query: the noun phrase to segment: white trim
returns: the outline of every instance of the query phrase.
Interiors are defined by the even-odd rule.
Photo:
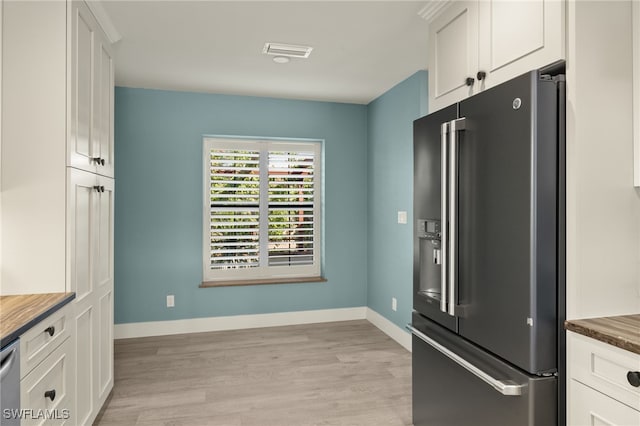
[[[404,330],[375,311],[368,307],[366,309],[366,319],[390,337],[410,352],[412,351],[412,343],[411,334]]]
[[[117,30],[105,9],[104,8],[100,0],[86,0],[85,2],[104,32],[107,37],[112,44],[118,42],[122,37]]]
[[[640,27],[640,4],[636,1],[632,1],[632,36],[633,58],[633,107],[634,145],[633,155],[634,159],[634,186],[640,187]]]
[[[323,194],[322,185],[322,152],[323,144],[322,140],[294,139],[285,139],[235,138],[211,136],[203,136],[203,154],[202,158],[203,186],[202,200],[203,204],[202,265],[203,281],[238,280],[249,280],[259,278],[281,278],[316,277],[321,275],[322,255],[322,233],[321,235]],[[234,150],[250,151],[259,154],[260,187],[259,210],[259,260],[255,266],[239,269],[211,269],[211,234],[210,170],[211,152],[219,150]],[[309,265],[274,266],[269,265],[269,216],[268,212],[269,204],[269,156],[272,151],[305,152],[312,151],[314,172],[313,183],[313,263]]]
[[[367,319],[367,307],[353,307],[348,308],[287,312],[266,314],[241,315],[162,321],[116,324],[114,328],[114,338],[119,339],[203,332],[257,328],[292,325]]]

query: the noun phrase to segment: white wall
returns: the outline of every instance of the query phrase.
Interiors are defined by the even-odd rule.
[[[632,70],[631,1],[570,1],[568,5],[567,58],[567,318],[575,318],[636,313],[640,312],[640,191],[633,186]]]

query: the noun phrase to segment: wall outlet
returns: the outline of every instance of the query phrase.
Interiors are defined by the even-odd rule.
[[[398,211],[397,214],[397,223],[400,224],[407,224],[407,211]]]
[[[397,311],[397,300],[394,296],[392,299],[392,309],[393,311]]]
[[[174,295],[167,295],[166,298],[166,306],[169,307],[174,307],[175,305],[175,299]]]

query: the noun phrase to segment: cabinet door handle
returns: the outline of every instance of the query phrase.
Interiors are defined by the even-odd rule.
[[[640,387],[640,371],[629,371],[627,374],[627,379],[630,385],[634,387]]]
[[[43,331],[51,336],[53,336],[55,332],[55,327],[53,326],[49,326]]]
[[[105,192],[105,188],[104,186],[100,186],[100,192],[103,193]]]
[[[466,86],[470,86],[469,87],[473,85],[475,81],[473,77],[467,77],[465,81]]]
[[[45,391],[44,396],[46,398],[50,398],[51,401],[54,401],[56,396],[56,392],[55,389],[51,389],[53,390]]]
[[[482,71],[478,71],[477,76],[476,76],[479,81],[481,81],[485,79],[486,77],[486,72]]]
[[[105,164],[105,159],[101,158],[100,159],[100,165],[104,166]]]

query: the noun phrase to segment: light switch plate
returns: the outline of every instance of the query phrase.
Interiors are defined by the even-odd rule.
[[[397,216],[397,220],[398,224],[407,224],[407,212],[405,211],[398,211]]]

